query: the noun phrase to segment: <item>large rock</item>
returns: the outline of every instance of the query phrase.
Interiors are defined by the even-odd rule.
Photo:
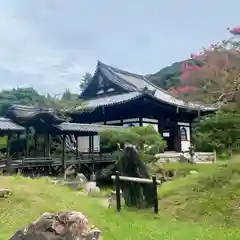
[[[30,224],[27,228],[18,231],[8,240],[101,240],[101,231],[93,226],[91,228],[88,221],[86,216],[80,212],[59,212],[61,213],[53,214],[49,213],[45,213],[39,217],[36,221]]]
[[[5,198],[9,197],[12,193],[10,189],[0,189],[0,198]]]

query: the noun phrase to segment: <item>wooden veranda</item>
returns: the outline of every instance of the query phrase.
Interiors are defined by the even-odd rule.
[[[93,148],[93,136],[97,135],[100,131],[104,130],[104,126],[98,126],[90,124],[80,124],[64,122],[56,125],[44,124],[42,125],[34,124],[30,126],[21,126],[6,118],[0,118],[0,134],[7,137],[6,157],[0,160],[0,168],[9,174],[18,172],[33,171],[37,173],[40,173],[57,175],[64,172],[69,165],[75,165],[80,172],[81,165],[90,165],[93,172],[95,167],[94,165],[103,163],[107,164],[116,162],[116,159],[110,154],[94,153]],[[72,153],[71,157],[66,156],[67,139],[70,135],[74,136],[76,140],[80,136],[89,136],[89,149],[88,153],[80,153],[78,146],[78,140],[72,150],[71,148]],[[15,152],[11,154],[11,140],[15,140],[15,143],[20,145],[20,138],[23,134],[26,138],[25,152],[21,156],[19,149]],[[58,136],[61,141],[61,154],[58,156],[51,154],[52,142],[52,137]],[[39,139],[40,135],[44,141],[44,150],[40,157],[38,155],[37,148]],[[29,141],[30,133],[32,134],[33,142],[34,146],[32,147],[33,151],[30,155]],[[73,153],[73,149],[76,151]]]

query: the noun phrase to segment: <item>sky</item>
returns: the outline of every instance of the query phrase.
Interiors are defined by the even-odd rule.
[[[80,79],[85,72],[94,73],[98,60],[110,65],[139,74],[152,74],[176,61],[180,61],[189,57],[191,53],[199,52],[204,47],[216,42],[231,37],[225,28],[240,26],[240,19],[239,14],[240,0],[228,0],[227,4],[216,0],[203,0],[199,1],[183,0],[147,0],[48,0],[0,0],[0,90],[21,87],[33,87],[41,93],[61,94],[66,88],[78,93]]]

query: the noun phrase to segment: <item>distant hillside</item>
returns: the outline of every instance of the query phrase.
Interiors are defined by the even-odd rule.
[[[194,60],[190,59],[189,60],[179,61],[181,62],[176,62],[171,65],[161,69],[161,70],[153,74],[148,75],[148,77],[152,83],[166,90],[167,90],[172,87],[177,86],[180,84],[180,80],[181,70],[182,65],[187,64],[185,63],[192,64],[196,64],[196,62]]]

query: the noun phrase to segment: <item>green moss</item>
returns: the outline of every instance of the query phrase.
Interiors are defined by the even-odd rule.
[[[191,219],[195,221],[203,221],[227,227],[234,226],[239,227],[240,223],[238,220],[240,217],[240,205],[239,201],[240,197],[240,161],[236,160],[227,164],[213,165],[206,165],[204,168],[196,166],[195,170],[199,170],[199,172],[191,175],[183,176],[177,178],[162,185],[159,189],[159,195],[161,205],[172,217],[184,219]]]
[[[160,213],[157,217],[151,211],[138,211],[138,212],[123,210],[120,214],[113,209],[108,209],[102,205],[100,199],[96,198],[91,198],[83,196],[65,187],[48,184],[45,179],[37,180],[26,179],[22,177],[18,176],[16,177],[0,177],[0,188],[11,188],[14,194],[7,199],[0,200],[0,225],[1,223],[0,239],[6,240],[17,230],[25,226],[44,212],[52,212],[68,210],[72,210],[81,211],[87,215],[92,223],[98,227],[103,231],[103,236],[105,240],[130,239],[183,239],[192,239],[196,240],[209,239],[211,240],[220,239],[240,239],[240,231],[230,227],[227,229],[216,226],[214,222],[207,225],[201,222],[195,223],[191,221],[172,218],[163,206]],[[208,203],[213,203],[213,200],[210,199]],[[210,204],[209,209],[213,206]],[[207,201],[206,197],[203,201]]]

